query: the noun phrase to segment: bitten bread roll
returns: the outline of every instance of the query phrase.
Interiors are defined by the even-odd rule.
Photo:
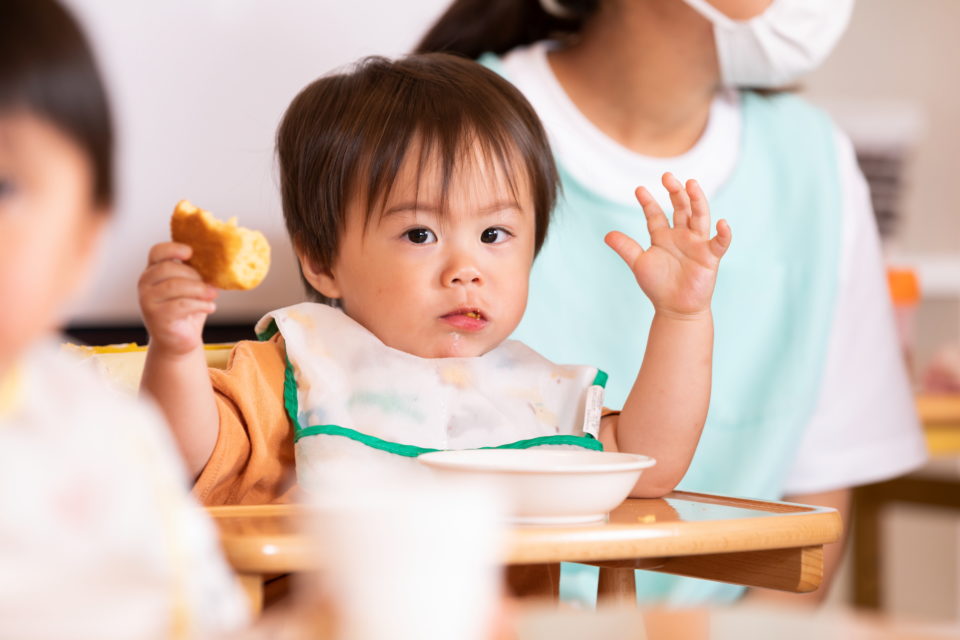
[[[251,289],[259,285],[267,273],[270,262],[270,246],[262,233],[237,226],[235,217],[225,222],[218,220],[208,212],[192,205],[189,201],[182,200],[175,207],[171,221],[172,241],[190,245],[194,252],[188,263],[199,272],[205,282],[221,289]]]

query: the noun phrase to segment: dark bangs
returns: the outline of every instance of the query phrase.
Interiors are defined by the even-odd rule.
[[[63,7],[51,0],[0,0],[0,114],[28,113],[47,121],[79,146],[91,162],[94,178],[94,204],[108,208],[113,199],[113,134],[107,97],[90,48],[75,20]]]
[[[534,203],[536,251],[543,245],[559,184],[554,161],[541,123],[521,93],[497,74],[472,61],[446,54],[424,54],[393,61],[378,57],[367,58],[348,72],[321,78],[305,88],[291,103],[278,129],[277,144],[284,215],[289,234],[297,247],[321,268],[330,271],[336,258],[348,207],[354,198],[360,198],[368,219],[381,211],[407,155],[413,149],[419,149],[419,167],[421,174],[430,163],[438,163],[442,181],[443,207],[454,172],[466,162],[473,162],[475,145],[479,146],[488,165],[499,167],[516,195],[521,180],[528,180]]]

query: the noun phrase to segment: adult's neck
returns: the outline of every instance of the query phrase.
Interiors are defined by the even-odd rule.
[[[684,3],[673,0],[646,0],[642,2],[619,2],[615,1],[600,2],[601,7],[570,44],[548,54],[550,65],[562,87],[580,111],[604,133],[628,149],[645,155],[667,157],[682,154],[694,146],[706,127],[712,101],[719,84],[719,73],[711,25]]]

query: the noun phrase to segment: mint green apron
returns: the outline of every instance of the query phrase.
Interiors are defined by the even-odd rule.
[[[818,397],[835,305],[841,235],[841,199],[833,126],[826,115],[788,93],[771,97],[742,92],[742,141],[736,170],[711,200],[712,220],[727,219],[733,231],[733,243],[721,265],[713,305],[716,331],[713,386],[708,420],[691,467],[678,489],[777,500]],[[622,230],[647,247],[649,239],[641,206],[625,207],[597,195],[559,166],[564,193],[552,219],[546,242],[534,266],[527,312],[514,336],[555,362],[591,362],[610,374],[605,396],[609,407],[621,407],[641,363],[653,309],[622,260],[602,242],[606,232]],[[742,591],[741,587],[638,571],[637,584],[640,602],[661,601],[683,605],[734,600]],[[564,567],[562,595],[586,600],[596,593],[595,570]],[[498,59],[486,54],[480,62],[502,73]]]

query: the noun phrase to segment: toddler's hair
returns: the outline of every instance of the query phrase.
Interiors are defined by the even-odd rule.
[[[15,115],[21,113],[32,114],[51,124],[78,145],[90,160],[94,176],[94,203],[107,211],[113,200],[113,134],[107,97],[90,48],[76,21],[64,8],[52,0],[0,0],[0,116]]]
[[[528,101],[508,82],[476,62],[446,54],[422,54],[391,60],[375,56],[360,61],[351,70],[320,78],[302,90],[287,109],[276,135],[284,218],[292,243],[321,269],[331,271],[345,226],[347,207],[358,197],[368,221],[385,203],[409,148],[419,144],[419,170],[433,159],[440,163],[444,199],[456,168],[471,160],[471,152],[477,142],[486,159],[501,167],[516,194],[519,179],[528,181],[534,202],[536,252],[542,246],[558,190],[557,172],[544,129]],[[336,305],[307,284],[307,291],[315,300]]]

